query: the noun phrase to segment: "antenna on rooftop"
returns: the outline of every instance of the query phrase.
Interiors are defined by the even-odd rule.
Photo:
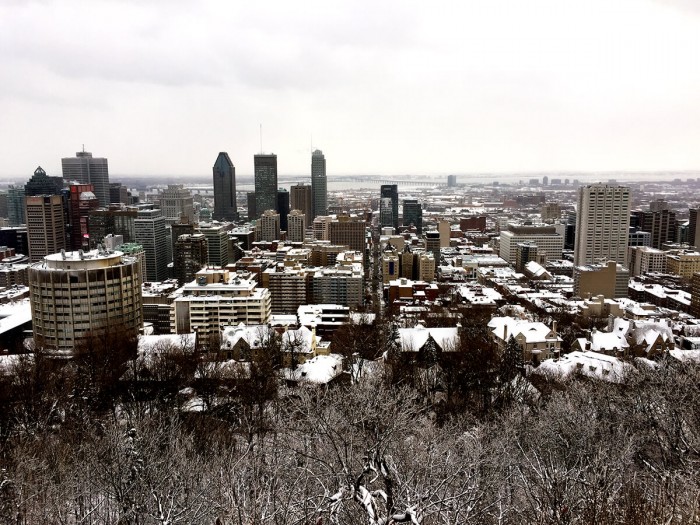
[[[84,153],[85,151],[84,142],[82,145],[82,152]]]
[[[262,138],[262,126],[261,122],[259,126],[260,142],[260,151],[261,155],[263,153]]]

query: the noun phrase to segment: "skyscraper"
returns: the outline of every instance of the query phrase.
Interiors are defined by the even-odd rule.
[[[229,264],[229,241],[228,232],[224,224],[206,223],[200,223],[198,232],[204,235],[207,242],[207,265],[218,267],[223,267]]]
[[[12,185],[8,187],[7,197],[8,215],[10,226],[18,226],[25,223],[25,207],[24,203],[25,197],[25,190],[24,186],[16,186]]]
[[[391,222],[385,221],[387,222],[382,221],[380,226],[388,226],[392,227],[398,232],[398,204],[399,200],[398,193],[398,188],[396,184],[386,184],[381,186],[381,192],[380,196],[382,200],[387,198],[391,199]]]
[[[25,206],[30,262],[36,262],[40,261],[49,254],[55,254],[66,247],[63,199],[61,195],[43,195],[39,196],[28,196],[25,200]]]
[[[288,221],[287,240],[291,242],[303,242],[305,237],[306,223],[306,215],[297,209],[293,209],[288,216]]]
[[[300,210],[306,217],[306,224],[310,224],[313,219],[313,212],[312,189],[310,185],[302,183],[291,186],[290,196],[291,208],[293,210]]]
[[[277,193],[278,189],[277,176],[277,156],[274,154],[261,154],[254,155],[255,200],[256,217],[268,210],[277,210]]]
[[[630,200],[630,191],[628,187],[603,184],[584,185],[579,189],[576,221],[576,235],[574,257],[574,265],[582,265],[596,263],[602,260],[611,260],[625,265],[629,240]]]
[[[238,215],[236,203],[235,168],[229,156],[226,152],[220,152],[215,162],[213,169],[214,197],[214,206],[213,219],[221,221],[234,221],[238,220]]]
[[[194,218],[193,199],[191,192],[181,184],[169,184],[160,196],[160,207],[167,224],[179,223],[184,216],[188,222],[193,222]],[[215,186],[215,208],[214,212],[216,215],[216,203],[217,195]],[[216,176],[214,179],[216,185]]]
[[[423,209],[420,204],[416,199],[404,199],[403,204],[403,226],[410,226],[412,223],[416,228],[416,233],[419,235],[423,233]]]
[[[277,210],[280,216],[280,229],[287,232],[288,226],[287,220],[289,211],[290,197],[289,192],[283,188],[279,188],[277,195]]]
[[[663,244],[669,241],[675,241],[676,233],[676,217],[675,212],[668,209],[653,211],[637,211],[632,214],[637,217],[638,227],[642,230],[651,234],[651,246],[659,250]]]
[[[207,264],[208,256],[208,245],[204,234],[184,234],[179,236],[175,241],[174,258],[174,272],[179,284],[183,285],[195,279],[195,274]]]
[[[72,250],[77,250],[81,249],[88,250],[90,246],[89,223],[89,216],[90,212],[98,208],[99,205],[91,184],[71,184],[69,187],[69,207],[70,231],[70,246]],[[103,241],[100,238],[98,242]]]
[[[49,177],[44,170],[39,166],[25,186],[25,195],[29,196],[44,195],[55,195],[60,194],[63,187],[63,181],[61,177]]]
[[[312,192],[312,199],[313,217],[307,219],[309,220],[318,216],[323,216],[327,215],[327,186],[326,163],[325,157],[321,150],[315,150],[312,154],[311,170]]]
[[[90,252],[77,251],[49,254],[39,263],[32,265],[29,270],[29,285],[34,339],[37,347],[44,351],[68,354],[74,352],[76,344],[89,334],[100,335],[110,329],[118,331],[120,338],[136,338],[143,324],[142,309],[141,275],[137,258],[125,255],[121,252],[107,252],[95,250]],[[28,199],[42,199],[50,197],[29,197]]]
[[[146,267],[143,273],[145,276],[145,281],[158,282],[167,278],[167,267],[168,263],[167,256],[167,241],[165,219],[162,215],[160,210],[139,210],[137,217],[134,221],[135,233],[135,241],[142,246],[145,254]]]
[[[83,151],[76,153],[76,157],[64,158],[62,160],[63,179],[69,182],[77,182],[83,184],[92,184],[94,188],[94,192],[101,207],[106,207],[110,202],[110,189],[108,169],[108,162],[106,158],[101,158],[93,157],[92,153]]]

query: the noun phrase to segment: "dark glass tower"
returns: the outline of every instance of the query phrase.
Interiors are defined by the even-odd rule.
[[[53,177],[47,176],[46,172],[39,166],[34,172],[34,173],[30,180],[25,185],[25,196],[52,195],[56,195],[60,194],[63,187],[63,181],[61,177]]]
[[[326,163],[325,157],[321,150],[315,150],[312,154],[311,170],[312,188],[312,198],[313,218],[327,215],[327,186]]]
[[[277,178],[277,156],[274,154],[256,154],[254,158],[255,196],[255,206],[256,218],[268,210],[277,210],[277,193],[278,189]]]
[[[213,167],[214,205],[213,219],[221,221],[234,221],[238,220],[238,215],[236,203],[235,168],[229,156],[226,152],[220,152]]]
[[[280,218],[280,229],[287,232],[288,226],[288,219],[290,200],[290,195],[288,191],[283,188],[279,188],[277,195],[277,210],[279,214]]]
[[[422,210],[421,205],[418,200],[412,199],[405,199],[403,202],[403,225],[408,226],[412,224],[415,226],[417,234],[422,234]]]
[[[391,226],[398,232],[398,206],[399,202],[398,192],[398,188],[396,184],[386,184],[381,186],[381,199],[390,198],[391,200],[391,223],[386,224],[382,223],[381,226]]]

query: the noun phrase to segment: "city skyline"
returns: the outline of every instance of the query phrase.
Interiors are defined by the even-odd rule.
[[[0,90],[0,107],[5,125],[0,130],[0,142],[13,148],[0,167],[0,178],[17,177],[40,165],[51,175],[59,174],[60,158],[83,145],[109,158],[112,174],[190,175],[209,171],[212,151],[229,151],[241,175],[253,173],[251,156],[262,149],[279,155],[279,173],[302,174],[308,170],[308,153],[317,145],[333,159],[331,175],[364,174],[652,170],[700,170],[700,106],[696,101],[700,80],[700,65],[693,55],[700,42],[700,10],[691,2],[676,0],[571,1],[537,0],[521,4],[504,1],[445,3],[430,11],[402,1],[377,7],[368,3],[320,3],[305,11],[279,2],[260,6],[178,0],[162,10],[156,2],[92,2],[87,10],[81,2],[7,2],[0,7],[0,49],[5,75]],[[210,32],[221,18],[227,20],[227,32]],[[87,47],[64,36],[79,33]]]

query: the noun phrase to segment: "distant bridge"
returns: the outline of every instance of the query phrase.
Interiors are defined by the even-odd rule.
[[[333,177],[332,182],[354,182],[378,184],[392,184],[408,186],[419,186],[442,187],[447,187],[447,182],[424,180],[407,179],[405,180],[389,179],[378,177],[352,177],[342,176],[340,177]]]

